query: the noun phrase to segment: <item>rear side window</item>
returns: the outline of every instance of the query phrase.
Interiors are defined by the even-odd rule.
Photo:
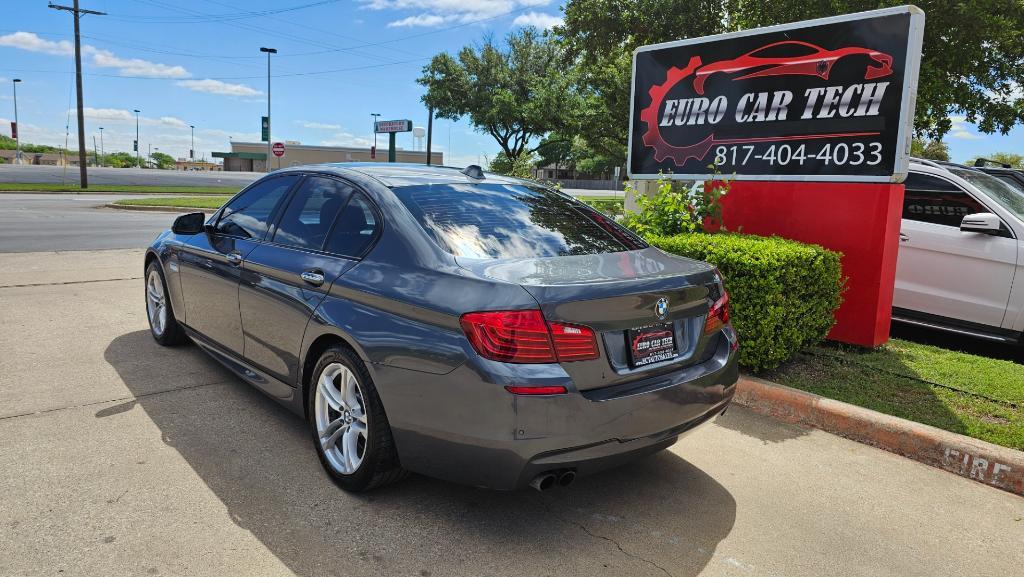
[[[329,231],[337,216],[348,200],[353,190],[348,184],[335,179],[312,176],[306,179],[294,195],[283,215],[273,238],[274,242],[300,248],[310,248],[319,250],[323,246]]]
[[[269,222],[276,208],[287,192],[298,181],[299,175],[284,175],[266,179],[253,185],[224,208],[217,222],[216,229],[218,233],[243,238],[250,238],[261,240],[265,235],[269,227]]]
[[[532,258],[619,252],[646,248],[647,244],[637,236],[586,205],[557,192],[534,186],[483,183],[479,184],[444,184],[398,187],[393,190],[426,231],[443,248],[456,256],[483,259]]]
[[[361,193],[354,192],[347,205],[338,217],[330,234],[325,251],[351,257],[360,257],[372,242],[379,228],[379,223],[369,203]]]
[[[959,228],[964,216],[975,213],[988,212],[988,210],[976,200],[951,182],[933,176],[911,173],[905,182],[905,192],[903,213],[902,217],[905,219]]]

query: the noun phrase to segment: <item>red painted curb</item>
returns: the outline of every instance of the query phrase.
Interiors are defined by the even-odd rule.
[[[1014,450],[936,428],[823,397],[753,377],[743,376],[739,380],[734,401],[754,411],[786,422],[810,426],[895,453],[981,483],[1024,496],[1024,452]]]

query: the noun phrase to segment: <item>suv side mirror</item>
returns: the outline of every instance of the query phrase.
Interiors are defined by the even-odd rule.
[[[187,235],[196,234],[204,230],[205,218],[205,214],[201,212],[196,212],[179,216],[174,221],[171,230],[176,234],[182,234]]]
[[[993,235],[997,235],[1001,233],[1001,220],[997,215],[990,213],[976,213],[967,215],[961,221],[960,230],[963,232],[972,232]]]

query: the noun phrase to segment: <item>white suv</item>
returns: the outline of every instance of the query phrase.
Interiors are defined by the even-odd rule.
[[[893,320],[1004,342],[1021,342],[1024,326],[1024,190],[975,169],[914,159],[906,183],[893,307]]]

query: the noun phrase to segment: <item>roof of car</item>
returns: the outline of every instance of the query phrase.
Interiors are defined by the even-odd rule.
[[[524,184],[526,181],[488,172],[484,172],[485,179],[475,179],[464,174],[460,168],[444,166],[430,166],[422,164],[404,163],[361,162],[350,162],[346,163],[328,163],[290,167],[293,171],[314,170],[343,174],[347,172],[356,172],[375,179],[384,185],[392,188],[412,185],[470,183]]]

